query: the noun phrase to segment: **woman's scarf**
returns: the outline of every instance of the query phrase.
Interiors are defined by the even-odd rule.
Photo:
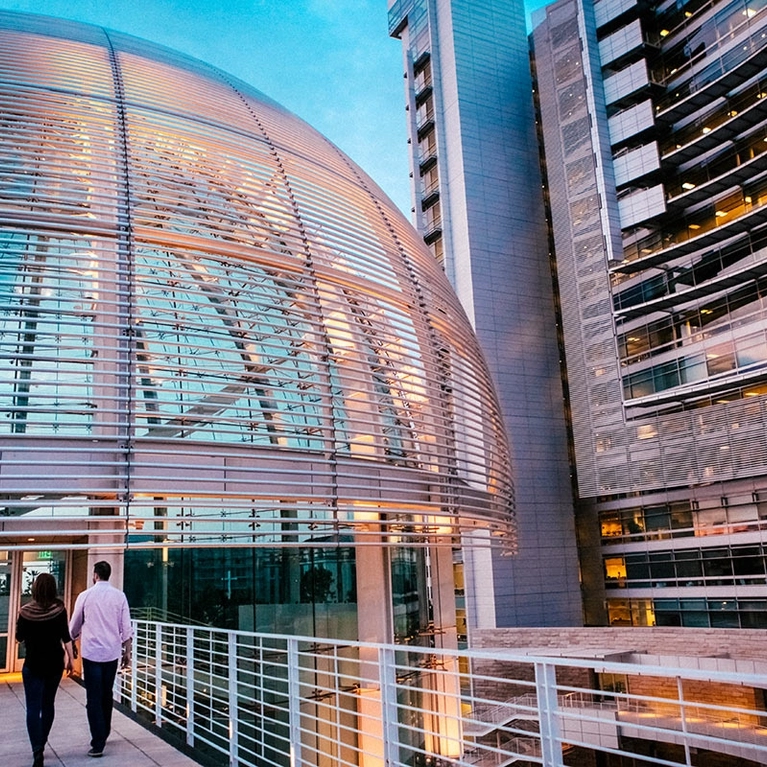
[[[36,602],[32,601],[22,606],[20,610],[20,615],[26,619],[35,622],[48,620],[57,616],[65,610],[65,606],[63,602],[57,599],[45,608]]]

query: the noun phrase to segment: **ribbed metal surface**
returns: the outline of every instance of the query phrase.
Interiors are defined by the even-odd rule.
[[[506,442],[492,385],[472,331],[444,276],[401,214],[360,169],[314,130],[248,86],[199,62],[120,34],[44,18],[0,13],[0,514],[4,548],[67,516],[74,532],[98,514],[104,541],[122,541],[126,530],[143,531],[143,545],[198,545],[292,543],[346,529],[380,546],[382,531],[419,542],[430,532],[457,533],[461,527],[488,526],[508,537],[512,523],[512,495]]]

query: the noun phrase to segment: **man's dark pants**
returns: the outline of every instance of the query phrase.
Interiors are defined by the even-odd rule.
[[[84,685],[86,690],[86,707],[91,736],[91,747],[98,751],[103,750],[111,729],[111,722],[113,703],[113,687],[118,665],[118,660],[106,662],[96,662],[83,658]]]

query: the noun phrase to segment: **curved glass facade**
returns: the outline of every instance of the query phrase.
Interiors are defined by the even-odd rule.
[[[130,549],[132,561],[153,567],[189,557],[233,582],[235,569],[285,567],[280,550],[305,563],[293,580],[299,599],[312,604],[316,588],[324,588],[336,604],[356,601],[349,552],[365,545],[422,548],[437,537],[456,543],[462,529],[481,528],[511,538],[512,496],[506,440],[491,382],[471,328],[443,274],[413,229],[374,183],[343,153],[302,121],[242,82],[199,61],[109,30],[41,17],[4,13],[0,15],[0,519],[2,548]],[[318,576],[302,587],[300,573],[316,573],[322,559],[333,580]],[[213,564],[217,556],[233,557],[236,548],[248,562]],[[143,576],[134,582],[135,594],[152,585]]]

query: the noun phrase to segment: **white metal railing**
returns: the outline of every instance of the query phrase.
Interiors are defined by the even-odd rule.
[[[529,656],[505,650],[451,650],[235,631],[137,620],[132,668],[119,677],[118,694],[125,704],[195,748],[222,757],[228,765],[302,767],[328,764],[372,767],[539,764],[549,767],[563,767],[566,753],[580,750],[633,756],[637,765],[692,765],[690,753],[711,750],[767,764],[767,711],[762,709],[767,676],[578,659]],[[597,689],[598,673],[619,674],[628,681],[619,693]],[[655,756],[637,755],[646,741],[655,741]]]

